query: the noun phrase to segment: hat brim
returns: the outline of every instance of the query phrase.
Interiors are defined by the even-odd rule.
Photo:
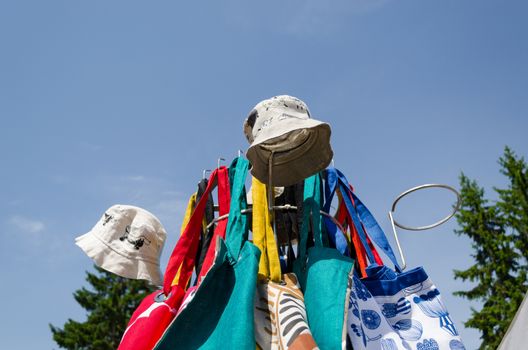
[[[78,246],[94,261],[96,265],[108,271],[125,278],[146,280],[157,286],[162,285],[161,272],[159,265],[144,260],[128,257],[114,250],[101,240],[91,231],[76,238],[74,243]]]
[[[251,145],[247,152],[247,157],[252,165],[251,174],[262,182],[267,184],[269,180],[268,162],[271,152],[266,147],[262,147],[262,143],[271,144],[274,138],[282,137],[287,134],[300,129],[305,129],[308,133],[308,139],[303,143],[289,150],[280,152],[274,154],[272,174],[272,184],[275,186],[289,186],[298,183],[308,177],[324,169],[330,164],[333,157],[333,153],[330,143],[331,130],[329,124],[312,119],[304,120],[284,120],[280,127],[272,130],[267,131],[258,136]]]

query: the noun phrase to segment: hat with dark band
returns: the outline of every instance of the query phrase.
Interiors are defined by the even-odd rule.
[[[246,155],[252,165],[251,174],[262,182],[268,184],[270,172],[273,186],[287,186],[292,185],[326,168],[330,163],[333,157],[330,141],[331,130],[329,124],[311,118],[307,105],[299,99],[288,95],[281,95],[259,102],[249,114],[244,124],[244,132],[250,144]],[[269,168],[270,156],[272,166],[271,173]]]

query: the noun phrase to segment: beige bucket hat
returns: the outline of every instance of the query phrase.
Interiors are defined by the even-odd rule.
[[[141,208],[127,205],[114,205],[108,209],[94,227],[87,233],[76,238],[75,243],[99,266],[113,273],[126,278],[147,280],[158,287],[162,282],[159,259],[166,239],[166,232],[159,220],[151,213]]]
[[[272,166],[272,185],[277,186],[287,186],[292,185],[326,168],[330,163],[333,157],[330,141],[331,130],[329,124],[311,118],[307,105],[298,98],[286,95],[280,95],[261,101],[252,109],[244,123],[244,132],[250,144],[246,155],[252,165],[251,174],[264,183],[269,184],[269,168],[270,158],[273,151]]]

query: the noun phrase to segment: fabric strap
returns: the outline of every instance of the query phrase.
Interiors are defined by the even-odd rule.
[[[350,248],[346,236],[346,232],[340,232],[336,225],[328,218],[325,217],[324,220],[328,235],[330,240],[337,250],[342,254],[346,256],[351,256]],[[337,173],[330,168],[325,173],[326,177],[325,186],[325,200],[323,208],[324,212],[330,213],[332,201],[336,193],[337,186],[338,182]],[[338,196],[340,200],[342,196]]]
[[[249,166],[249,160],[239,157],[234,159],[229,168],[229,180],[231,184],[231,196],[229,216],[227,225],[226,244],[232,258],[237,259],[239,257],[242,247],[248,238],[248,221],[246,215],[242,214],[242,210],[247,209],[247,201],[245,187],[245,182]]]
[[[252,183],[252,193],[253,203],[252,222],[253,242],[261,251],[261,255],[259,263],[259,278],[268,278],[275,282],[281,281],[282,276],[277,246],[271,224],[271,219],[268,207],[266,186],[253,176]]]
[[[196,205],[197,193],[195,192],[190,196],[186,209],[184,217],[180,231],[180,235],[183,234],[193,212]]]
[[[323,243],[321,225],[321,217],[320,210],[321,206],[320,185],[320,178],[318,173],[305,179],[304,189],[303,212],[303,223],[301,229],[301,236],[299,244],[298,255],[302,265],[306,264],[307,249],[308,241],[308,233],[311,227],[315,246],[316,247],[324,247]]]
[[[214,219],[214,203],[212,195],[209,195],[205,210],[204,218],[203,220],[201,237],[196,259],[195,268],[196,274],[199,274],[202,269],[203,264],[215,230],[215,225],[208,226]],[[201,198],[207,186],[208,180],[204,178],[198,183],[197,197],[197,201]],[[194,282],[194,285],[196,285],[198,281],[197,277]]]
[[[338,179],[340,190],[343,196],[343,200],[351,217],[355,228],[359,235],[361,243],[365,249],[368,257],[371,262],[377,262],[372,248],[372,244],[369,244],[369,238],[366,233],[371,237],[374,242],[386,255],[394,265],[397,272],[402,272],[394,253],[389,243],[385,234],[371,213],[353,192],[345,176],[338,170],[334,168],[330,168],[326,171],[335,171]]]
[[[336,213],[336,219],[346,230],[347,226],[350,231],[350,240],[353,247],[338,249],[342,254],[347,255],[352,253],[351,248],[353,249],[359,270],[364,278],[367,276],[367,268],[371,262],[382,266],[383,262],[371,240],[362,222],[353,221],[352,217],[354,214],[349,212],[349,208],[346,204],[343,196],[347,196],[351,201],[352,207],[356,208],[356,204],[353,198],[350,198],[353,192],[352,189],[345,178],[340,177],[340,173],[334,168],[328,168],[325,173],[326,174],[325,191],[325,207],[326,211],[330,210],[331,201],[336,193],[338,197],[338,209]],[[335,224],[329,219],[325,217],[324,219],[329,235],[333,241],[339,244],[339,238],[344,239],[349,238],[341,233]],[[367,249],[366,249],[362,240],[365,240]],[[363,230],[358,231],[359,227]],[[343,247],[345,243],[341,243]]]
[[[182,235],[185,230],[185,229],[189,222],[192,213],[196,205],[197,192],[196,194],[196,192],[190,196],[185,213],[183,221],[181,227],[180,232],[180,236]],[[180,265],[171,283],[171,287],[177,284],[181,270],[181,265]],[[167,276],[164,277],[167,278]]]
[[[168,295],[172,286],[178,285],[185,289],[192,274],[199,242],[205,208],[207,202],[207,198],[216,185],[218,181],[228,181],[227,177],[220,179],[218,177],[218,172],[226,167],[221,167],[218,169],[214,170],[210,177],[207,187],[202,197],[198,202],[195,209],[192,213],[169,259],[165,274],[163,289],[164,294]],[[177,274],[178,278],[174,281]]]
[[[210,243],[201,269],[199,272],[199,276],[197,279],[199,285],[204,276],[205,276],[214,262],[215,257],[217,237],[225,239],[227,224],[227,218],[219,221],[214,231],[214,233]],[[224,166],[218,169],[218,194],[219,212],[219,216],[229,214],[230,203],[230,195],[228,171]]]
[[[355,254],[354,258],[361,273],[362,277],[367,277],[366,270],[369,264],[366,253],[365,249],[361,243],[359,235],[352,222],[351,218],[343,201],[341,193],[337,192],[339,200],[338,208],[336,212],[335,218],[341,225],[345,230],[350,230],[350,235],[351,245],[353,250]],[[330,219],[326,218],[325,217],[325,222],[328,227],[333,227],[337,232],[338,228]]]

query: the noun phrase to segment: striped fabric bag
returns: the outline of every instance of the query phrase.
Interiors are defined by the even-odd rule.
[[[305,350],[318,349],[308,326],[303,294],[296,276],[293,272],[282,275],[280,265],[277,246],[271,224],[266,197],[266,186],[253,177],[252,189],[253,203],[253,237],[254,243],[261,251],[261,256],[259,264],[259,279],[255,296],[255,305],[254,324],[256,341],[258,349],[278,349]]]

